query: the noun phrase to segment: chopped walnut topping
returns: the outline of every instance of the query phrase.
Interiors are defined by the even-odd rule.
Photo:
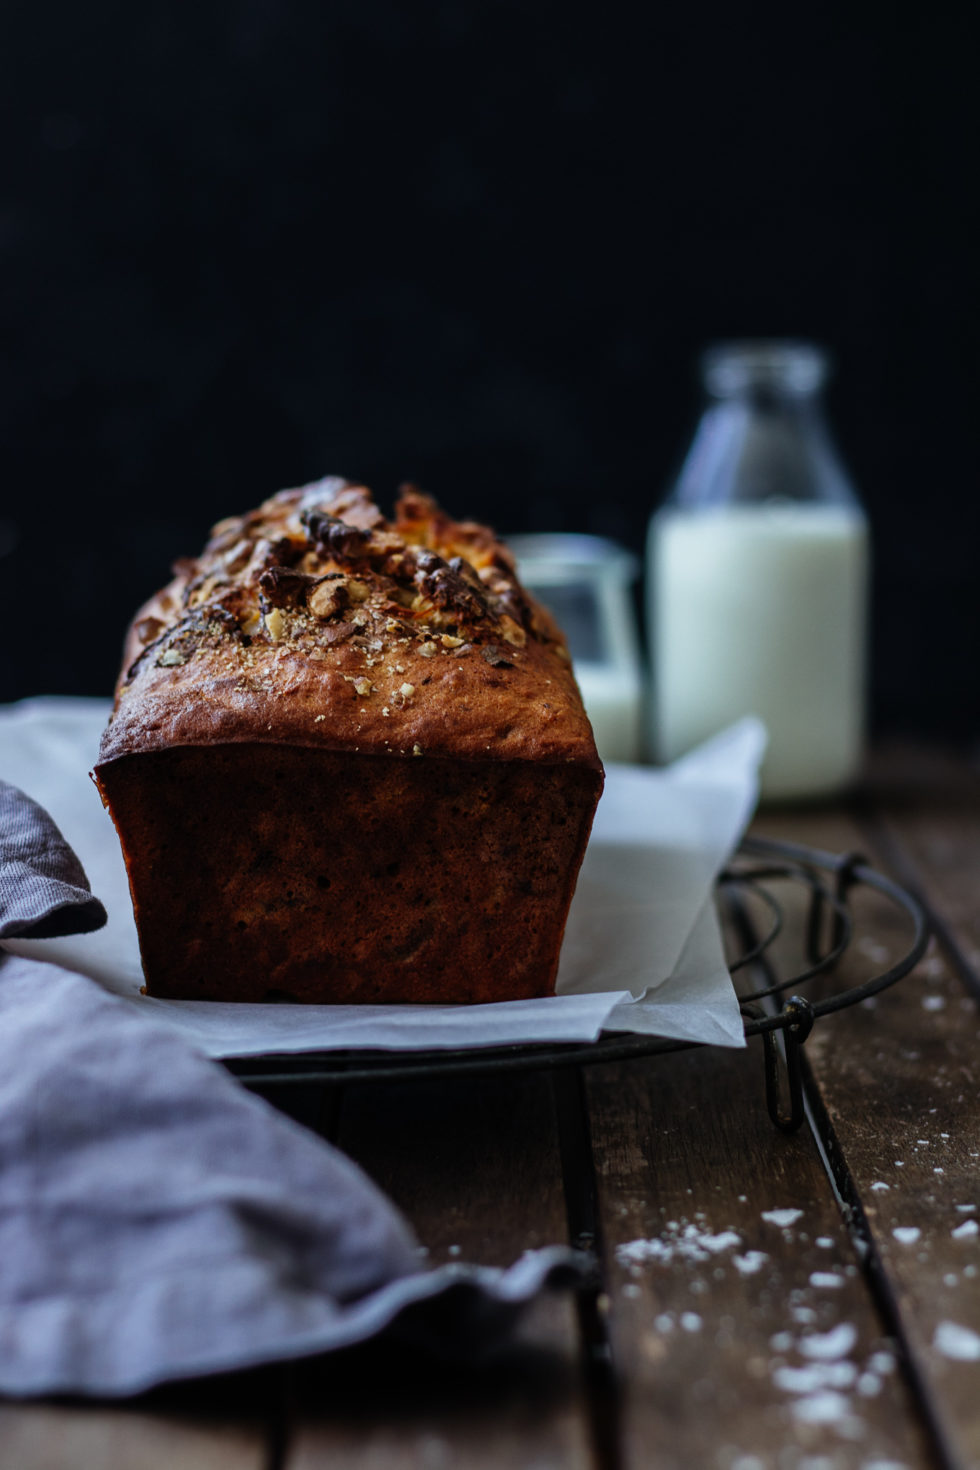
[[[163,621],[153,616],[148,616],[139,620],[135,626],[137,636],[142,644],[147,644],[153,641],[162,631],[165,625]]]
[[[225,518],[217,522],[211,529],[210,536],[212,540],[219,540],[230,535],[239,533],[244,528],[245,518],[237,515]]]
[[[235,574],[243,570],[250,560],[252,551],[252,542],[247,539],[240,539],[224,555],[223,560],[226,571],[231,574]]]
[[[323,620],[331,619],[346,606],[348,601],[348,587],[342,582],[330,580],[322,582],[311,591],[307,598],[307,606],[314,616]]]
[[[352,637],[355,631],[355,625],[351,622],[332,623],[316,632],[318,640],[329,645],[342,642]]]
[[[312,580],[308,573],[275,562],[261,569],[257,581],[266,603],[273,606],[297,608],[302,605]]]
[[[132,636],[137,668],[172,668],[206,655],[208,673],[250,692],[272,687],[262,669],[271,670],[294,650],[309,661],[311,674],[328,677],[338,689],[342,666],[350,669],[351,696],[365,700],[365,729],[379,707],[369,702],[377,692],[385,700],[384,715],[392,724],[401,709],[422,698],[436,666],[426,676],[415,661],[418,657],[482,658],[490,667],[483,680],[496,686],[522,677],[526,649],[536,640],[566,662],[566,674],[554,677],[556,686],[566,680],[569,655],[554,624],[523,596],[511,557],[488,530],[452,520],[416,491],[403,491],[394,520],[388,523],[364,488],[329,479],[316,486],[281,493],[254,512],[219,523],[202,559],[181,561],[175,569],[177,582],[135,627]],[[394,740],[404,755],[413,748]],[[305,715],[312,723],[331,718]]]
[[[482,649],[482,656],[487,663],[493,667],[510,668],[515,667],[504,655],[498,647],[493,644],[489,644]]]
[[[301,512],[300,519],[316,549],[341,561],[353,560],[366,555],[369,549],[369,536],[365,531],[329,514],[315,510],[308,509]]]

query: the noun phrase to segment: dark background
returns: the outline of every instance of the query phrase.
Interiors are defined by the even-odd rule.
[[[876,551],[874,713],[876,729],[963,737],[980,731],[975,320],[976,243],[965,208],[976,192],[970,7],[925,7],[899,23],[897,10],[689,1],[683,7],[415,0],[203,0],[182,4],[12,2],[0,18],[0,92],[5,104],[0,222],[0,440],[4,458],[0,566],[6,616],[0,640],[0,700],[44,692],[108,693],[129,614],[162,581],[175,554],[198,550],[210,522],[279,488],[334,471],[367,481],[387,503],[400,480],[415,478],[457,513],[490,520],[501,530],[570,529],[606,533],[640,549],[645,522],[687,443],[700,405],[694,358],[706,342],[731,336],[800,335],[828,344],[838,365],[828,404],[839,442],[871,515]]]

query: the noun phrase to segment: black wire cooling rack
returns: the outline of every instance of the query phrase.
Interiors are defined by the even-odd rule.
[[[799,1127],[803,1117],[801,1050],[817,1020],[871,998],[909,973],[921,958],[929,941],[928,920],[915,897],[854,853],[839,855],[788,843],[748,836],[717,880],[717,896],[728,943],[727,962],[738,990],[746,1037],[763,1037],[767,1103],[773,1122],[787,1132]],[[226,1059],[224,1065],[250,1087],[366,1083],[595,1065],[688,1049],[704,1043],[611,1032],[590,1043],[532,1043],[492,1047],[403,1052],[347,1050]],[[834,988],[834,975],[848,950],[861,937],[853,900],[862,889],[871,891],[904,913],[909,923],[908,947],[895,964],[857,985]],[[804,961],[785,976],[777,952],[789,938]],[[785,1062],[788,1109],[780,1101],[780,1050]],[[813,1001],[798,992],[819,979],[821,995]],[[787,884],[791,902],[778,895]]]

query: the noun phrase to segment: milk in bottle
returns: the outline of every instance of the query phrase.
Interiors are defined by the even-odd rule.
[[[652,737],[655,758],[669,761],[744,714],[757,714],[766,723],[770,742],[762,773],[763,796],[776,799],[826,795],[848,785],[858,772],[863,737],[869,539],[864,514],[823,425],[817,397],[827,369],[823,353],[808,344],[751,343],[715,348],[704,358],[705,383],[711,398],[673,492],[651,521],[647,559],[649,639],[653,666]]]

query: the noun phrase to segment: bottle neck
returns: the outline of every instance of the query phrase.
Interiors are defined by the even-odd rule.
[[[738,347],[714,349],[705,356],[703,369],[708,401],[690,451],[670,499],[673,506],[693,509],[784,502],[844,506],[857,510],[860,506],[823,420],[821,390],[826,374],[825,355],[805,344],[752,344]]]
[[[701,369],[705,388],[710,397],[719,399],[746,397],[766,402],[773,401],[788,404],[794,401],[814,400],[826,382],[829,364],[826,353],[814,344],[788,341],[758,341],[742,343],[722,344],[708,349],[703,355]]]

